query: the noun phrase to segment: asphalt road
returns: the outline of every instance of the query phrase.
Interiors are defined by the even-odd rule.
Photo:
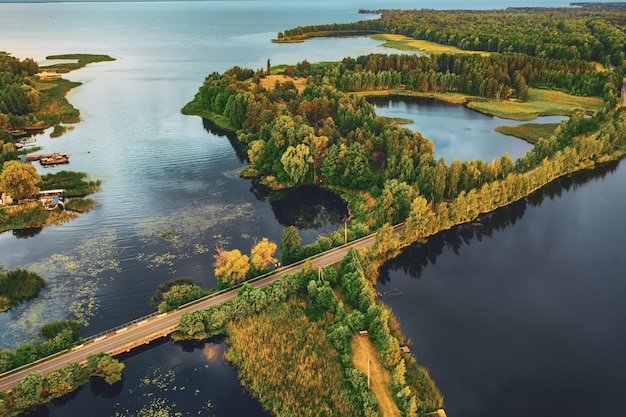
[[[176,329],[181,315],[186,312],[202,310],[225,302],[234,298],[239,290],[235,289],[203,300],[195,304],[141,321],[102,336],[72,350],[34,363],[27,367],[0,377],[0,390],[8,389],[16,385],[27,375],[38,370],[44,375],[53,370],[64,367],[71,362],[85,363],[88,355],[101,352],[112,353],[118,353],[126,347],[138,341],[154,339],[154,335],[162,335],[164,331],[170,332]],[[374,234],[338,248],[333,249],[312,259],[312,264],[314,268],[332,265],[342,260],[350,248],[360,249],[372,245],[374,241]],[[284,267],[272,275],[249,284],[254,287],[263,288],[287,274],[292,274],[301,270],[302,264]],[[400,232],[400,227],[396,226],[393,234]]]

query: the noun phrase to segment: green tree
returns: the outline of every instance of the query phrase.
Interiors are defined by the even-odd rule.
[[[38,370],[26,376],[23,380],[19,382],[17,386],[12,389],[12,397],[15,408],[22,410],[32,408],[42,403],[43,376]]]
[[[122,380],[122,371],[126,365],[106,354],[101,352],[102,353],[92,354],[87,356],[87,375],[101,377],[110,385]]]
[[[83,370],[80,364],[75,362],[67,364],[65,367],[54,370],[47,374],[44,380],[45,389],[49,396],[53,397],[58,397],[77,388],[82,383],[83,377]]]
[[[409,216],[406,221],[402,234],[403,241],[408,242],[412,242],[421,237],[427,237],[432,233],[434,224],[434,213],[430,208],[427,200],[421,196],[417,196],[411,205],[411,210]]]
[[[158,311],[161,313],[173,310],[180,306],[200,298],[205,295],[203,291],[199,286],[186,284],[182,285],[173,285],[167,292],[163,293],[163,301],[158,306]]]
[[[303,144],[299,144],[295,146],[289,146],[282,156],[281,159],[284,169],[295,184],[300,184],[304,179],[309,170],[313,160],[311,156],[311,149],[307,146]]]
[[[206,330],[203,318],[201,314],[187,312],[182,315],[179,321],[179,331],[183,334],[185,338],[202,338],[206,337]]]
[[[41,177],[37,172],[34,166],[16,161],[8,161],[4,163],[0,177],[0,190],[10,194],[13,198],[18,199],[30,198],[36,196],[40,190],[38,185],[41,181]]]
[[[299,258],[301,251],[301,238],[297,229],[293,226],[288,226],[284,231],[282,235],[281,240],[280,248],[282,252],[281,261],[283,264],[287,264],[291,263]]]

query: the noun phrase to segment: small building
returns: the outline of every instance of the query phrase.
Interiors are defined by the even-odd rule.
[[[8,194],[3,192],[3,193],[0,194],[0,206],[4,205],[8,205],[13,204],[13,197]]]

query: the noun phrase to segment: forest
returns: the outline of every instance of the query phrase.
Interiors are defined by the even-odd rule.
[[[354,23],[321,25],[295,28],[279,32],[276,41],[281,42],[301,41],[309,37],[358,31],[365,33],[392,33],[454,46],[467,50],[506,53],[519,53],[540,58],[573,59],[598,62],[605,66],[622,66],[626,52],[624,45],[626,17],[622,11],[614,9],[582,8],[510,8],[502,10],[479,11],[461,10],[448,11],[432,10],[361,10],[362,13],[381,14],[380,19],[362,21]]]
[[[365,193],[361,207],[354,207],[355,220],[364,222],[368,230],[374,230],[386,222],[397,224],[407,219],[412,201],[418,197],[425,198],[432,209],[442,202],[451,206],[471,192],[485,197],[494,185],[498,188],[496,199],[502,203],[520,198],[555,178],[578,169],[621,156],[624,151],[624,110],[615,108],[620,101],[622,78],[620,71],[597,71],[593,66],[573,60],[557,60],[515,54],[487,57],[461,55],[424,57],[397,55],[369,55],[336,63],[314,64],[302,62],[284,71],[294,77],[307,77],[306,87],[300,93],[292,82],[277,83],[268,90],[259,84],[260,72],[236,67],[221,74],[209,74],[195,98],[183,111],[210,117],[237,131],[237,137],[247,151],[249,164],[242,173],[276,188],[309,184],[321,184],[347,194]],[[491,161],[434,161],[432,143],[420,134],[388,123],[375,115],[373,108],[362,95],[347,94],[344,90],[373,91],[392,88],[438,90],[438,83],[425,82],[422,87],[411,87],[416,79],[443,80],[447,78],[478,79],[481,71],[494,76],[478,84],[488,87],[483,91],[501,95],[494,100],[508,100],[525,88],[563,88],[567,85],[571,93],[603,94],[604,108],[592,115],[576,112],[558,127],[554,135],[540,139],[527,155],[514,162],[506,155]],[[492,204],[477,208],[478,212],[491,211]],[[472,220],[452,215],[451,222]],[[549,161],[554,167],[546,168]]]

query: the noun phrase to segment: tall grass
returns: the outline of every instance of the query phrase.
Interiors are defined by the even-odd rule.
[[[293,298],[285,303],[274,303],[261,313],[228,323],[228,334],[231,347],[224,356],[238,368],[243,385],[257,396],[265,408],[279,415],[306,416],[360,416],[362,412],[357,409],[346,386],[338,352],[333,347],[327,338],[327,328],[332,322],[332,316],[324,313],[319,321],[311,321],[305,313],[306,304],[302,301]]]

